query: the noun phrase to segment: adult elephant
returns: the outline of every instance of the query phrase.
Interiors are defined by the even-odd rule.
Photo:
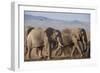
[[[81,28],[66,28],[62,30],[63,44],[64,48],[62,49],[64,53],[66,49],[69,48],[71,52],[70,56],[71,54],[71,56],[72,58],[75,51],[76,49],[80,55],[80,57],[82,57],[84,53],[84,51],[87,47],[87,37],[85,29]],[[65,52],[64,54],[66,54]]]
[[[49,42],[48,46],[49,50],[49,56],[51,59],[51,54],[53,50],[57,50],[55,51],[55,55],[57,55],[59,51],[60,51],[62,46],[63,46],[63,43],[61,33],[60,31],[50,27],[45,30],[45,31],[48,38],[48,42]]]
[[[73,52],[74,54],[75,49],[77,49],[80,55],[80,57],[84,56],[82,55],[81,42],[80,38],[81,36],[80,35],[81,31],[80,33],[80,28],[75,28],[77,29],[72,29],[71,32],[72,41],[74,44],[71,54],[71,57],[73,57]]]
[[[87,49],[87,42],[88,44],[87,35],[85,29],[81,28],[80,29],[80,39],[83,47],[81,48],[83,48],[82,50],[84,53]]]
[[[30,26],[25,26],[24,33],[24,53],[25,57],[28,51],[27,44],[27,39],[28,35],[31,31],[31,30],[35,28]]]
[[[62,33],[63,45],[62,51],[67,58],[68,54],[70,57],[70,53],[72,52],[72,49],[74,45],[72,38],[72,34],[71,30],[73,29],[68,28],[64,28],[66,29],[63,29],[61,33]]]
[[[85,29],[81,28],[75,28],[77,29],[72,29],[72,33],[71,31],[72,35],[72,40],[74,44],[73,49],[71,55],[72,56],[75,50],[76,48],[80,54],[80,57],[82,57],[84,53],[84,50],[88,49],[87,48],[87,37]]]
[[[47,38],[45,33],[43,29],[41,28],[35,28],[31,30],[27,37],[27,46],[28,50],[27,55],[27,59],[33,59],[31,57],[31,53],[32,49],[36,49],[36,55],[42,58],[45,53],[43,54],[42,52],[44,47],[45,48],[47,45]],[[45,52],[48,53],[48,51]],[[46,55],[48,56],[47,53]]]

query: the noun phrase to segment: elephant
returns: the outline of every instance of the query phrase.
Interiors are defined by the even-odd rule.
[[[80,57],[82,57],[84,53],[85,50],[87,50],[87,36],[86,32],[84,28],[75,28],[77,29],[72,29],[72,40],[74,43],[73,49],[71,55],[72,56],[75,49],[76,47],[79,52],[80,54]]]
[[[90,48],[91,44],[89,40],[87,43],[87,51],[86,51],[87,53],[87,57],[91,58],[90,57]]]
[[[24,33],[24,53],[25,57],[28,51],[27,44],[27,37],[31,30],[35,28],[30,26],[25,26]]]
[[[71,33],[72,41],[74,44],[71,54],[71,57],[73,57],[73,54],[74,52],[76,48],[80,54],[80,57],[82,57],[82,51],[80,45],[81,41],[80,40],[80,30],[78,29],[72,29]]]
[[[42,28],[35,28],[31,30],[30,33],[28,34],[28,36],[27,36],[27,48],[28,48],[28,52],[27,52],[27,59],[33,59],[31,58],[31,51],[32,51],[32,49],[36,49],[36,55],[42,58],[44,56],[42,52],[43,52],[43,49],[47,46],[47,38],[45,33],[44,30]],[[48,56],[48,51],[46,51],[46,53],[44,53],[45,55]],[[47,53],[47,54],[46,54]]]
[[[58,54],[58,50],[59,52],[60,50],[63,45],[63,43],[61,33],[60,31],[50,27],[48,27],[45,31],[48,38],[48,42],[49,42],[48,46],[49,50],[49,56],[51,59],[51,54],[53,50],[56,50],[55,53],[56,56]]]
[[[87,49],[87,42],[88,44],[87,35],[85,29],[81,28],[80,31],[80,39],[83,47],[82,51],[85,52]]]
[[[71,30],[73,29],[67,28],[66,28],[61,31],[62,35],[63,43],[62,54],[63,52],[66,57],[69,55],[70,57],[69,53],[70,54],[74,45],[73,40],[72,42],[72,37]],[[67,52],[67,53],[66,54],[66,52]]]
[[[77,49],[80,55],[81,58],[83,55],[83,50],[86,48],[87,44],[87,37],[85,29],[81,28],[67,28],[62,31],[63,39],[63,45],[64,47],[68,47],[72,49],[71,53],[71,57],[72,57],[75,50],[76,49]],[[64,50],[63,48],[62,50]]]
[[[84,52],[84,57],[89,58],[90,58],[90,41],[88,41],[87,44],[87,48]]]

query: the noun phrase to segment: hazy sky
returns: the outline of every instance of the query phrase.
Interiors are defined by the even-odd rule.
[[[25,11],[24,14],[26,14],[36,16],[41,16],[53,19],[62,20],[72,21],[75,20],[86,22],[90,22],[90,14],[80,13],[69,13],[65,12],[67,13],[55,12],[43,12],[37,11],[39,12],[35,11]]]

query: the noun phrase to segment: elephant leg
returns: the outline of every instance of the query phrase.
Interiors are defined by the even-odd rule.
[[[86,41],[84,37],[82,37],[82,41],[83,47],[83,51],[84,53],[87,49],[87,39]]]
[[[74,53],[76,47],[74,45],[71,53],[71,57],[73,57],[73,53]]]
[[[65,50],[60,49],[60,54],[57,55],[60,56],[61,56],[64,51]],[[65,53],[64,52],[64,54],[65,54]]]
[[[49,47],[48,51],[48,55],[47,59],[50,60],[51,58],[51,51]]]
[[[49,59],[51,59],[51,54],[52,52],[50,47],[49,52]]]
[[[46,50],[44,51],[46,59],[50,60],[51,58],[51,53],[50,44],[45,45],[48,46],[44,49]]]
[[[42,49],[40,47],[38,54],[39,52],[39,57],[43,58],[41,57],[43,57],[42,53]]]
[[[30,48],[28,46],[26,56],[26,60],[29,60],[29,52]]]
[[[31,55],[32,47],[29,51],[29,57],[31,60]]]
[[[39,56],[39,50],[40,49],[36,48],[36,55]]]
[[[41,57],[41,51],[39,50],[38,52],[38,56]]]
[[[51,49],[51,44],[53,43],[49,42],[48,45],[47,49],[48,51],[48,58],[46,59],[50,60],[51,58],[51,54],[52,50]]]
[[[25,48],[24,51],[24,56],[26,56],[28,52],[28,48]]]
[[[57,55],[60,49],[58,47],[55,52],[55,57]]]
[[[62,52],[61,48],[58,47],[55,53],[55,55],[59,56],[63,53]],[[60,53],[60,54],[57,53],[61,52]]]
[[[42,57],[43,59],[43,49],[42,47],[40,53]]]
[[[84,40],[84,51],[88,50],[87,49],[87,44]]]
[[[82,52],[78,45],[76,45],[76,47],[80,54],[80,57],[82,57]]]
[[[83,40],[81,41],[82,47],[82,51],[84,51],[85,47]]]
[[[83,53],[84,47],[83,41],[78,41],[79,47]]]

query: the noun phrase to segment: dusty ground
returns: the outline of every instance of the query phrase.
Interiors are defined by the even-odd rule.
[[[69,48],[65,48],[64,52],[59,56],[55,56],[54,54],[55,52],[53,50],[52,55],[50,60],[56,60],[69,59],[80,59],[91,58],[88,56],[89,57],[86,56],[80,57],[80,55],[76,49],[74,53],[72,58],[70,55],[72,49]],[[26,56],[24,60],[26,61],[37,61],[46,60],[48,59],[43,59],[43,58],[36,55],[36,49],[33,49],[31,53],[31,55],[32,59],[28,60],[26,58]],[[86,52],[85,54],[87,54]]]

